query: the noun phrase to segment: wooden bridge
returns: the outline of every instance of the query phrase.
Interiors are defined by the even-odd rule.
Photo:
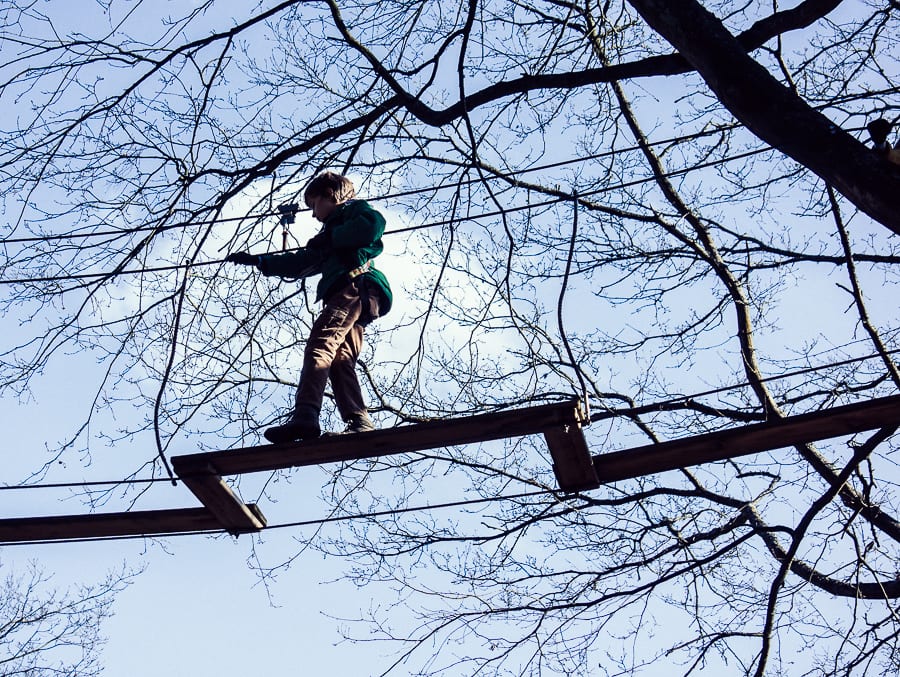
[[[297,443],[261,446],[172,457],[174,472],[201,502],[204,507],[67,516],[0,519],[0,543],[215,531],[225,530],[233,534],[256,532],[266,527],[266,519],[255,504],[245,504],[222,478],[228,476],[376,457],[541,434],[546,441],[559,489],[567,493],[591,490],[602,484],[884,427],[900,425],[900,394],[742,427],[592,456],[584,438],[585,415],[577,400],[447,420],[438,420],[353,435],[329,436]]]

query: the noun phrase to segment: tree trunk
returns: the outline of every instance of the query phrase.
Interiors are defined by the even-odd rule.
[[[900,168],[879,157],[862,143],[804,102],[796,93],[776,80],[770,73],[746,53],[736,38],[728,32],[719,20],[694,0],[628,0],[649,25],[675,47],[700,74],[711,89],[735,117],[761,139],[807,167],[840,192],[861,210],[896,233],[900,234]]]

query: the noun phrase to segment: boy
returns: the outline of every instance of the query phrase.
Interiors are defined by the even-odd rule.
[[[300,278],[321,274],[315,299],[324,301],[324,308],[313,324],[304,353],[304,359],[293,412],[287,423],[267,429],[264,434],[268,441],[277,443],[319,437],[319,416],[326,384],[330,377],[338,411],[347,425],[346,434],[373,430],[355,371],[355,366],[362,347],[364,326],[388,312],[392,303],[392,292],[385,276],[372,265],[372,259],[384,250],[381,239],[385,228],[385,218],[365,201],[355,199],[355,189],[349,178],[333,172],[325,172],[312,179],[304,193],[304,201],[324,227],[302,248],[290,252],[258,255],[242,252],[230,254],[225,261],[257,267],[263,275]]]

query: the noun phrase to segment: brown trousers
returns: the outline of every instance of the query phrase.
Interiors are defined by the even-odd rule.
[[[327,382],[330,378],[338,410],[343,420],[348,421],[353,417],[366,413],[366,407],[355,370],[356,365],[363,343],[364,327],[358,323],[363,309],[357,282],[350,282],[326,300],[323,310],[313,324],[305,349],[303,366],[296,396],[296,409],[309,408],[320,411]]]

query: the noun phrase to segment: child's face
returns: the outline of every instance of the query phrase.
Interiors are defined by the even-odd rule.
[[[310,196],[307,201],[307,205],[311,208],[313,217],[323,223],[334,211],[337,206],[337,203],[333,194],[322,194],[320,195]]]

